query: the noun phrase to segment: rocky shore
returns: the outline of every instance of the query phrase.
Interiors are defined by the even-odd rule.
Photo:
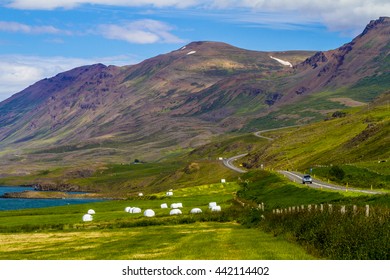
[[[73,194],[61,191],[25,191],[21,192],[14,192],[6,193],[0,197],[3,198],[14,198],[35,199],[59,199],[72,198],[77,199],[98,198],[103,198],[101,194],[93,193],[83,193]]]

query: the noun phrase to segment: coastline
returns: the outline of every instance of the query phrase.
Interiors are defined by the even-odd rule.
[[[11,199],[19,198],[20,199],[95,199],[93,198],[100,199],[110,199],[105,197],[101,194],[93,193],[80,193],[76,194],[68,193],[60,191],[31,191],[27,190],[29,191],[16,192],[12,192],[6,193],[0,196],[0,198]]]

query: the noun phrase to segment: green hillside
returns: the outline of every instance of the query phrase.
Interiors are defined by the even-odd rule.
[[[244,164],[250,168],[255,168],[263,164],[274,168],[306,171],[324,168],[329,168],[333,165],[348,166],[349,173],[357,175],[363,173],[372,174],[363,180],[365,184],[373,178],[380,177],[379,182],[369,182],[368,188],[373,183],[382,188],[388,188],[390,180],[389,176],[390,140],[390,111],[389,106],[390,94],[386,93],[374,102],[362,107],[340,111],[332,114],[325,120],[310,125],[268,132],[263,134],[274,139],[257,151],[250,154]],[[339,178],[342,183],[354,182],[354,178]],[[326,177],[324,172],[317,172]]]

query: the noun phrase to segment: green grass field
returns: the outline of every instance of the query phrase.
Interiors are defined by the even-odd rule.
[[[159,259],[170,260],[174,259],[187,260],[195,260],[208,259],[223,260],[286,259],[290,260],[301,259],[312,259],[313,257],[308,254],[301,248],[281,238],[275,238],[271,235],[255,229],[248,229],[238,224],[232,222],[228,223],[205,222],[200,223],[177,225],[140,227],[120,229],[64,231],[52,232],[5,234],[0,234],[1,249],[0,250],[0,259],[41,259],[46,260],[50,259],[103,260],[154,260]]]
[[[297,245],[253,228],[246,228],[235,221],[242,213],[243,209],[231,202],[238,188],[238,183],[227,183],[225,184],[214,184],[183,188],[174,191],[174,197],[166,197],[164,192],[155,194],[152,199],[142,198],[49,208],[0,212],[0,259],[6,259],[197,259],[310,259],[314,258]],[[135,206],[145,209],[155,209],[156,216],[152,218],[145,217],[141,214],[129,214],[124,211],[125,206]],[[183,202],[182,216],[169,216],[170,209],[161,209],[160,205],[165,202],[169,205],[174,202]],[[82,215],[91,208],[96,211],[93,222],[81,222]],[[222,212],[212,213],[208,208],[208,202],[217,202],[222,208]],[[202,208],[203,213],[195,215],[188,212],[194,207]]]

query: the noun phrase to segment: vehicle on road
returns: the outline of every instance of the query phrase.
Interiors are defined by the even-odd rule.
[[[302,179],[302,184],[304,184],[308,183],[312,184],[312,179],[310,175],[307,174],[303,176]]]

